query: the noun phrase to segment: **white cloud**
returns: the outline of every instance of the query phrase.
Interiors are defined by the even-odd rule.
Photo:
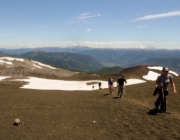
[[[180,16],[180,11],[175,11],[171,12],[165,13],[150,15],[148,15],[134,19],[133,21],[146,20],[155,19],[169,17],[176,16]]]
[[[170,49],[168,48],[174,49],[178,49],[180,45],[180,43],[178,42],[175,43],[171,42],[170,44],[166,43],[152,42],[134,41],[112,41],[106,41],[102,42],[98,41],[91,41],[85,40],[87,41],[81,40],[77,40],[79,41],[65,41],[49,42],[43,43],[43,42],[25,43],[18,43],[14,42],[8,43],[10,42],[4,43],[0,43],[0,46],[2,46],[5,48],[14,48],[12,49],[19,48],[28,48],[45,47],[54,47],[52,46],[61,47],[67,47],[76,46],[76,43],[79,42],[80,42],[81,46],[86,46],[94,48],[135,48],[141,46],[146,47],[163,48]]]
[[[135,41],[119,42],[97,42],[93,41],[95,42],[91,41],[82,41],[81,44],[83,44],[83,45],[92,47],[97,48],[129,48],[141,46],[148,47],[146,46],[151,46],[156,43],[154,42],[147,42]]]
[[[102,15],[100,14],[95,14],[93,15],[89,13],[82,13],[84,14],[80,14],[77,18],[78,19],[85,19],[89,18],[100,17]]]
[[[148,42],[134,41],[118,42],[106,42],[90,41],[78,41],[79,42],[84,46],[88,46],[94,48],[108,48],[106,47],[113,48],[126,48],[131,47],[129,48],[140,46],[151,46],[157,44],[154,42]],[[41,42],[29,43],[18,43],[20,44],[14,43],[0,43],[0,46],[3,46],[7,48],[27,48],[44,47],[50,47],[54,46],[59,47],[65,47],[74,46],[74,43],[75,45],[77,41],[64,41],[66,42],[51,42],[45,43]],[[90,30],[86,30],[88,31],[92,31],[92,29]]]
[[[92,29],[87,29],[87,32],[91,32]]]
[[[87,13],[83,13],[81,14],[76,17],[68,19],[68,21],[66,22],[71,23],[77,23],[82,22],[86,24],[89,23],[93,23],[93,21],[91,20],[87,20],[90,19],[98,17],[101,17],[103,15],[99,14],[95,14]]]

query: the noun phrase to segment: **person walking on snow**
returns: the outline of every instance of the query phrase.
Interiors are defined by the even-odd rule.
[[[121,77],[119,77],[117,81],[118,93],[118,97],[122,98],[123,96],[124,94],[125,96],[125,88],[124,83],[127,83],[124,73],[123,75],[122,73]]]
[[[101,82],[98,83],[99,89],[101,89]]]
[[[164,67],[162,70],[162,74],[157,77],[156,83],[156,87],[155,91],[153,95],[155,96],[157,92],[157,94],[159,94],[157,99],[155,103],[154,102],[155,106],[155,109],[159,110],[159,106],[160,106],[160,110],[161,112],[165,112],[167,108],[166,107],[166,97],[168,94],[168,87],[169,83],[170,83],[174,91],[174,93],[177,93],[175,83],[174,83],[172,75],[168,74],[169,70],[167,67]]]
[[[114,80],[113,81],[112,77],[109,77],[108,81],[109,93],[112,94],[113,94],[113,90]]]

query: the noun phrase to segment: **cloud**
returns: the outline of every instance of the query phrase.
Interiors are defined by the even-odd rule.
[[[3,46],[5,48],[14,48],[12,49],[19,48],[28,48],[45,47],[54,47],[52,46],[61,47],[68,47],[77,46],[77,42],[81,45],[78,46],[86,46],[94,48],[144,48],[148,47],[162,48],[160,47],[164,48],[169,49],[167,48],[175,49],[179,48],[180,44],[180,42],[172,43],[174,42],[168,43],[151,42],[135,41],[127,41],[117,42],[119,41],[112,42],[104,41],[106,42],[90,41],[82,41],[78,40],[80,41],[73,41],[57,42],[49,42],[43,43],[43,42],[25,43],[19,43],[15,42],[9,43],[1,43],[0,41],[0,46]]]
[[[99,17],[101,16],[101,14],[97,14],[93,15],[89,13],[82,13],[84,14],[80,14],[77,18],[78,19],[86,19],[90,18]]]
[[[69,18],[67,22],[70,23],[77,23],[82,22],[86,24],[87,23],[92,23],[95,21],[91,20],[90,19],[98,17],[99,17],[103,16],[100,14],[96,14],[84,13],[79,15],[78,16],[73,18]]]
[[[162,18],[170,17],[175,16],[180,16],[180,11],[174,11],[172,12],[164,13],[152,15],[149,15],[137,18],[132,21],[148,20]]]
[[[84,46],[89,46],[95,48],[127,48],[138,47],[138,49],[141,45],[141,49],[143,46],[143,48],[154,45],[155,44],[157,43],[153,42],[147,42],[135,41],[119,42],[97,42],[93,41],[95,42],[91,41],[81,41],[81,44]]]
[[[87,29],[87,32],[91,32],[92,29]]]
[[[175,42],[170,42],[167,44],[171,45],[175,45],[179,43]]]

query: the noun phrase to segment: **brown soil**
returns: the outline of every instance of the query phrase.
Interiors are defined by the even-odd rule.
[[[141,65],[137,66],[126,68],[121,71],[121,73],[133,73],[142,77],[142,76],[147,75],[149,70],[147,66],[148,65]]]
[[[25,82],[4,81],[0,81],[0,113],[1,111],[0,120],[0,140],[18,140],[16,139],[24,140],[171,140],[180,140],[180,109],[179,102],[180,98],[179,94],[172,94],[172,87],[168,87],[170,92],[167,98],[167,103],[168,113],[149,114],[148,112],[155,106],[153,104],[157,97],[152,96],[155,84],[151,82],[135,85],[127,86],[124,98],[116,98],[117,88],[114,89],[114,95],[108,95],[108,89],[95,90],[91,91],[59,91],[37,90],[23,89],[19,88]],[[176,76],[175,81],[178,91],[180,91],[180,78]],[[13,125],[15,118],[19,118],[21,122],[20,126]]]

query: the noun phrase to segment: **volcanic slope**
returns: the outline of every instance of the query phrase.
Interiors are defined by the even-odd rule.
[[[0,68],[1,70],[0,75],[5,76],[12,76],[16,77],[29,76],[41,77],[54,79],[55,78],[68,77],[78,73],[59,68],[53,67],[52,66],[41,63],[40,62],[27,59],[22,58],[10,57],[0,57]]]
[[[0,109],[1,113],[0,118],[0,139],[4,140],[19,139],[23,139],[32,140],[36,139],[57,140],[70,140],[68,139],[77,140],[88,140],[92,139],[97,140],[128,140],[130,139],[137,140],[141,139],[146,140],[157,140],[161,139],[166,140],[176,140],[180,139],[180,106],[178,105],[180,98],[179,94],[173,94],[173,90],[169,86],[169,94],[167,98],[167,113],[162,113],[152,114],[150,113],[154,106],[154,102],[158,96],[152,96],[156,82],[147,80],[145,83],[130,85],[126,86],[126,95],[122,98],[117,98],[117,87],[114,88],[113,96],[108,94],[108,89],[95,90],[89,91],[72,91],[50,90],[40,90],[24,89],[20,88],[26,83],[20,81],[2,80],[0,83]],[[173,76],[178,92],[180,91],[180,80],[179,76]],[[141,77],[139,75],[123,71],[126,75],[127,78]],[[15,118],[19,118],[21,122],[20,126],[14,126],[13,123]],[[112,76],[116,81],[119,75],[120,74],[114,75],[107,75],[107,77],[99,77],[103,80],[109,76]],[[74,80],[75,79],[79,80],[79,77],[72,75]],[[131,71],[134,71],[132,67]]]

